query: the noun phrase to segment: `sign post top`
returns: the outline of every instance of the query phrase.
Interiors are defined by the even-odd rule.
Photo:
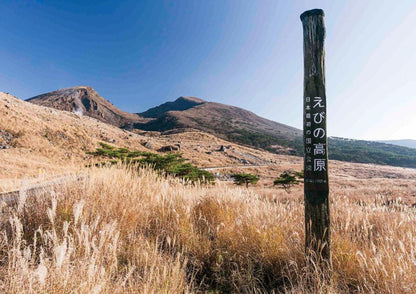
[[[325,16],[324,11],[321,9],[311,9],[313,10],[309,10],[304,12],[300,15],[301,22],[302,21],[307,17],[315,15],[320,16]]]

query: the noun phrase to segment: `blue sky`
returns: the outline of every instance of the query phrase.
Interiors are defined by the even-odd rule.
[[[303,64],[302,28],[299,16],[303,11],[314,8],[324,8],[327,32],[326,47],[326,64],[329,135],[363,139],[387,139],[416,138],[416,1],[282,1],[274,0],[246,1],[242,0],[112,1],[0,1],[0,37],[2,41],[0,48],[0,91],[9,92],[23,99],[60,88],[81,85],[92,85],[101,95],[123,110],[137,112],[181,96],[192,96],[245,108],[267,118],[300,128],[302,123]]]

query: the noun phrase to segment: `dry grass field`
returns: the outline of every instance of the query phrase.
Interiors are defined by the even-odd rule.
[[[180,180],[158,176],[152,170],[120,166],[109,168],[91,169],[87,180],[46,189],[34,197],[27,197],[23,189],[17,207],[2,207],[0,246],[0,291],[11,293],[256,293],[414,293],[416,289],[416,210],[397,199],[402,196],[409,201],[414,195],[414,173],[403,171],[401,179],[363,178],[359,180],[345,174],[333,179],[331,187],[331,204],[333,243],[333,284],[318,283],[316,289],[307,289],[307,279],[316,275],[305,268],[304,253],[304,224],[302,187],[298,186],[288,193],[283,190],[262,186],[247,189],[220,182],[213,186],[184,185]]]
[[[182,152],[189,161],[201,167],[232,165],[242,165],[240,161],[244,160],[253,164],[266,164],[277,162],[287,161],[287,156],[281,156],[231,143],[198,131],[166,135],[155,134],[151,132],[139,134],[133,133],[88,117],[66,111],[62,111],[29,103],[11,95],[0,92],[0,160],[2,164],[0,171],[0,191],[7,191],[19,187],[22,179],[30,183],[41,177],[45,179],[61,174],[77,171],[93,160],[86,152],[95,150],[101,141],[134,150],[157,152],[160,147],[180,143]],[[231,147],[225,152],[218,152],[221,146]],[[2,145],[8,147],[3,149]]]
[[[305,267],[303,185],[294,186],[289,193],[272,185],[273,180],[286,170],[301,171],[303,158],[274,154],[230,143],[211,135],[196,131],[166,134],[148,132],[132,133],[87,117],[30,104],[8,94],[0,93],[0,146],[8,146],[0,151],[0,192],[20,188],[18,205],[10,206],[0,203],[0,292],[9,293],[416,293],[416,255],[416,169],[329,161],[332,226],[333,273],[331,285],[318,280],[314,289],[308,288],[307,280],[318,278],[317,273]],[[151,170],[125,166],[86,168],[86,164],[99,160],[85,153],[98,147],[101,141],[132,150],[156,152],[162,146],[180,144],[184,158],[197,166],[214,168],[211,172],[226,176],[236,172],[260,174],[259,184],[248,188],[236,186],[230,181],[218,181],[214,186],[192,185],[173,178],[161,176]],[[29,186],[64,176],[67,180],[38,191],[35,196],[27,192]],[[84,181],[74,181],[79,174]]]

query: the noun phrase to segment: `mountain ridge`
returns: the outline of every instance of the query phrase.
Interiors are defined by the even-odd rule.
[[[396,145],[399,146],[411,148],[416,148],[416,140],[410,139],[401,139],[397,140],[377,140],[377,142],[388,144]]]
[[[195,97],[182,96],[173,101],[169,101],[159,105],[151,108],[144,112],[140,113],[137,114],[141,116],[141,117],[152,118],[158,118],[165,113],[169,111],[181,111],[186,110],[200,104],[206,103],[206,101]]]
[[[0,171],[0,183],[9,182],[19,188],[21,184],[17,178],[36,177],[50,172],[67,173],[101,161],[101,158],[93,158],[88,152],[100,147],[101,143],[110,144],[115,147],[161,154],[171,151],[171,147],[179,148],[187,162],[202,167],[231,166],[237,168],[242,165],[268,165],[278,162],[295,162],[300,165],[301,159],[272,153],[223,140],[213,135],[198,131],[165,133],[161,135],[149,132],[133,133],[110,124],[102,122],[94,118],[31,103],[9,94],[0,92],[0,160],[2,164]]]
[[[178,103],[182,104],[181,97],[173,102],[168,102],[154,108],[159,110],[157,114],[152,117],[154,120],[144,123],[136,123],[131,128],[141,129],[149,131],[166,131],[174,129],[195,129],[214,134],[220,137],[243,143],[257,147],[263,147],[254,143],[261,134],[272,137],[270,146],[273,146],[280,151],[286,150],[285,154],[291,152],[287,150],[287,141],[291,141],[295,137],[301,136],[301,130],[276,122],[261,117],[250,111],[234,106],[227,105],[215,102],[209,102],[199,99],[199,103],[194,103],[194,105],[183,110],[179,110]],[[244,142],[243,137],[248,131],[254,138],[250,142]]]
[[[51,107],[60,110],[69,111],[81,115],[86,115],[97,119],[103,122],[111,124],[120,127],[130,122],[145,121],[139,115],[122,111],[107,100],[99,95],[91,86],[76,86],[72,87],[64,88],[54,91],[42,94],[26,99],[26,101],[43,106]]]
[[[210,102],[194,97],[181,96],[174,101],[166,102],[140,113],[133,114],[122,111],[100,96],[90,87],[83,86],[62,89],[54,92],[39,95],[27,101],[64,110],[75,111],[74,92],[79,91],[87,95],[86,99],[95,98],[92,103],[97,102],[97,107],[93,108],[96,112],[87,110],[84,114],[114,125],[126,130],[135,131],[149,131],[168,132],[193,129],[212,134],[219,138],[243,145],[260,148],[274,153],[303,156],[303,132],[296,128],[263,118],[250,111],[237,107],[214,102]],[[416,168],[416,150],[409,148],[376,142],[331,137],[328,138],[329,158],[338,160],[361,163],[369,163]],[[97,113],[99,107],[109,110],[110,114],[102,115]],[[57,108],[54,104],[55,100],[59,102]]]

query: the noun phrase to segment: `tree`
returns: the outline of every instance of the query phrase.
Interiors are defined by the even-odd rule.
[[[247,188],[249,184],[255,185],[259,180],[259,177],[256,175],[250,174],[241,173],[237,174],[234,174],[230,176],[234,179],[234,183],[238,185],[240,185],[245,184]]]
[[[97,148],[97,150],[93,152],[87,152],[87,154],[102,157],[112,158],[113,160],[98,164],[97,165],[99,166],[121,162],[128,164],[138,164],[141,166],[148,166],[159,172],[163,173],[184,179],[192,183],[197,182],[205,184],[215,184],[215,178],[213,174],[207,171],[199,169],[199,168],[189,163],[187,163],[180,153],[169,153],[165,155],[161,155],[149,152],[131,151],[126,148],[116,148],[105,143],[100,143],[101,148]]]
[[[278,185],[282,186],[285,190],[285,191],[289,193],[290,191],[291,186],[299,184],[300,181],[297,180],[296,177],[304,173],[300,172],[294,172],[290,170],[286,170],[281,174],[279,178],[275,179],[273,183],[275,186]]]

